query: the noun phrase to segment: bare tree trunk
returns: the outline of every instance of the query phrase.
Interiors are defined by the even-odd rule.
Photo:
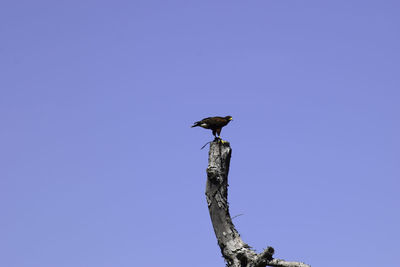
[[[207,171],[207,176],[206,195],[209,211],[215,234],[217,238],[222,254],[226,261],[228,267],[263,267],[267,266],[290,267],[309,267],[311,266],[300,262],[290,262],[273,258],[274,250],[272,247],[268,247],[266,250],[259,254],[252,250],[241,238],[238,232],[233,225],[231,217],[229,213],[229,207],[227,199],[228,180],[228,176],[231,154],[232,151],[228,142],[223,143],[216,141],[210,143],[209,160]]]

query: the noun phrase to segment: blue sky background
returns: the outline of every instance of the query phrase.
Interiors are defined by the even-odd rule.
[[[3,1],[0,5],[0,115],[1,119],[0,138],[0,267],[120,267],[145,266],[181,267],[224,266],[210,222],[204,193],[208,152],[199,148],[212,138],[211,131],[189,127],[195,120],[214,115],[232,115],[234,119],[222,132],[222,137],[230,142],[233,149],[230,174],[229,198],[232,216],[240,214],[234,221],[243,239],[259,252],[268,245],[276,248],[276,257],[307,262],[313,266],[397,266],[400,237],[400,164],[400,104],[400,22],[398,1],[62,1]]]

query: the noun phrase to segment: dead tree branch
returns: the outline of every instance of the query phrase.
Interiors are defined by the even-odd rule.
[[[228,142],[223,143],[215,141],[210,143],[209,160],[207,171],[207,175],[206,196],[210,215],[215,234],[222,254],[226,261],[228,267],[263,267],[267,266],[286,267],[309,267],[311,266],[300,262],[290,262],[273,258],[274,250],[272,247],[268,247],[264,252],[258,254],[249,247],[241,238],[232,221],[229,211],[229,207],[227,199],[228,191],[228,176],[231,154],[232,151]]]

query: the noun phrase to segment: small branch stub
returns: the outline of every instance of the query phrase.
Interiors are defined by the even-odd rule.
[[[227,267],[263,267],[267,266],[288,267],[309,267],[311,266],[300,262],[289,262],[282,260],[273,258],[274,250],[272,247],[268,247],[266,250],[259,254],[252,250],[241,238],[232,221],[229,211],[229,205],[227,200],[228,194],[228,175],[231,155],[232,151],[229,142],[223,142],[216,140],[210,143],[210,147],[207,174],[206,196],[211,220],[217,240],[223,256],[227,263]]]

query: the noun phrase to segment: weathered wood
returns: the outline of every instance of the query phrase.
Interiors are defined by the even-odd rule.
[[[228,142],[221,142],[215,139],[210,145],[209,158],[207,172],[206,196],[210,215],[215,234],[222,254],[226,261],[228,267],[263,267],[267,266],[288,267],[310,267],[310,265],[298,262],[289,262],[278,259],[273,259],[274,249],[270,246],[263,252],[258,254],[249,247],[241,238],[232,221],[229,211],[229,205],[227,200],[228,194],[228,176],[230,161],[232,150]]]

